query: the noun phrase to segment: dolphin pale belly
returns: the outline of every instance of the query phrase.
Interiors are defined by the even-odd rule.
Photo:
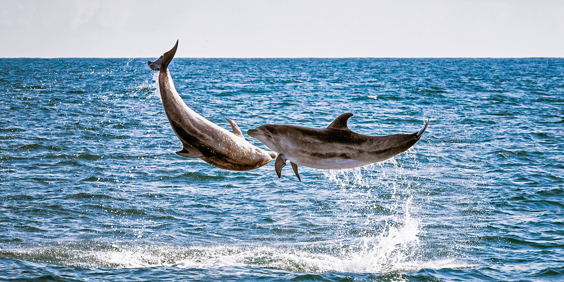
[[[176,91],[172,78],[168,70],[168,66],[176,52],[178,45],[178,40],[175,46],[154,62],[147,62],[151,69],[159,71],[159,87],[163,106],[169,121],[175,133],[182,143],[183,149],[175,153],[179,155],[190,158],[200,158],[210,164],[223,169],[238,171],[245,171],[258,168],[268,163],[277,155],[273,152],[265,151],[252,145],[246,140],[236,123],[229,119],[225,119],[232,125],[233,133],[226,130],[211,122],[190,109],[184,102]]]
[[[281,177],[281,170],[289,159],[296,176],[300,179],[298,172],[298,165],[321,169],[345,169],[359,167],[388,159],[409,149],[420,139],[429,122],[427,121],[423,129],[413,134],[397,134],[385,136],[369,136],[352,132],[347,125],[347,121],[354,114],[346,113],[336,118],[326,129],[316,129],[290,125],[277,125],[269,124],[260,126],[255,129],[248,130],[248,135],[259,140],[269,148],[279,154],[274,165],[278,176]]]

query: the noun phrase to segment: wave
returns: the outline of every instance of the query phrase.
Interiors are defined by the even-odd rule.
[[[236,267],[244,267],[276,269],[294,272],[323,273],[333,272],[350,273],[378,273],[411,272],[423,269],[464,268],[472,267],[472,265],[450,258],[427,260],[410,256],[410,245],[416,244],[413,234],[414,225],[408,225],[401,229],[391,230],[384,236],[357,240],[354,246],[344,249],[338,244],[327,244],[315,247],[309,246],[302,247],[294,246],[231,246],[227,245],[206,247],[189,247],[162,245],[136,245],[121,243],[80,242],[64,243],[41,247],[22,247],[0,250],[0,256],[74,267],[99,268],[140,268],[165,266],[187,269],[206,269]]]

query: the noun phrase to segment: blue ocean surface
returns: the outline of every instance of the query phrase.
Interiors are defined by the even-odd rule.
[[[169,67],[177,90],[190,108],[221,127],[232,130],[225,118],[234,119],[243,131],[268,123],[324,128],[343,112],[355,113],[349,121],[350,130],[370,136],[418,132],[429,119],[428,129],[413,148],[384,162],[349,170],[320,170],[300,166],[301,183],[288,166],[278,179],[272,162],[256,170],[241,172],[221,170],[198,159],[183,158],[174,153],[182,148],[167,119],[160,100],[156,74],[140,59],[0,59],[0,281],[365,281],[564,281],[564,59],[543,58],[525,59],[174,59]],[[245,134],[247,141],[265,150],[266,146]]]

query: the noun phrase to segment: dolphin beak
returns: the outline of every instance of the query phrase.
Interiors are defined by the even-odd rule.
[[[247,134],[252,137],[254,137],[258,135],[259,134],[258,130],[254,129],[251,129],[247,131]]]

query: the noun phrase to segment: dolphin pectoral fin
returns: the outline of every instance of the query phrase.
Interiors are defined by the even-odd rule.
[[[183,157],[192,158],[202,158],[203,156],[203,154],[195,148],[187,144],[184,144],[183,149],[180,151],[179,151],[175,153]]]
[[[298,171],[298,165],[292,162],[290,162],[294,172],[300,182],[301,182],[301,181]]]
[[[236,123],[232,120],[228,118],[225,119],[230,123],[231,127],[232,125],[233,132],[235,135],[240,137],[244,139],[243,133],[242,132]]]
[[[351,113],[344,113],[335,119],[335,120],[326,128],[331,129],[350,130],[347,125],[347,122],[350,117],[354,115]]]
[[[279,154],[275,162],[275,170],[279,178],[281,178],[281,172],[283,167],[285,167],[286,163],[286,159],[284,155],[283,154]]]
[[[154,62],[148,61],[148,64],[151,69],[157,71],[159,71],[163,60],[163,56],[161,56]]]

